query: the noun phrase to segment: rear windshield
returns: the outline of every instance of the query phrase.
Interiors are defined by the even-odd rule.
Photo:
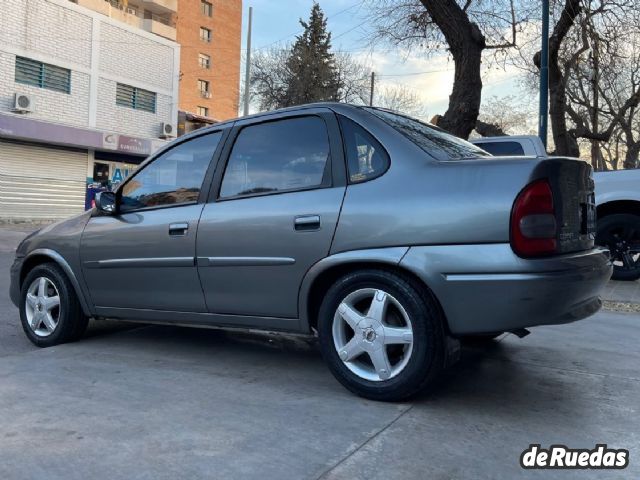
[[[489,153],[470,143],[446,132],[439,128],[412,118],[385,110],[374,108],[365,107],[366,110],[377,116],[410,139],[411,141],[438,160],[452,160],[482,157],[491,157]]]

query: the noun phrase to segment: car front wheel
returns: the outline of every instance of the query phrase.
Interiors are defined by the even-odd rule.
[[[329,289],[320,309],[318,331],[322,353],[331,371],[344,386],[358,395],[374,400],[393,401],[405,399],[426,387],[444,367],[444,339],[442,315],[434,299],[408,278],[388,271],[368,270],[353,273],[341,278]]]
[[[31,342],[40,347],[47,347],[75,340],[82,336],[88,324],[88,319],[83,313],[75,292],[64,272],[56,264],[46,263],[35,267],[27,275],[22,285],[21,293],[20,316],[23,329]]]

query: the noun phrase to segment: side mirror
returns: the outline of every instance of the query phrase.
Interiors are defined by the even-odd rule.
[[[95,204],[98,211],[102,213],[113,215],[116,211],[117,203],[116,195],[114,192],[106,191],[104,192],[98,192],[95,197]]]

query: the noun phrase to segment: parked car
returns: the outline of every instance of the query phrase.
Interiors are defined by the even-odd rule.
[[[11,298],[19,308],[25,333],[34,344],[45,347],[80,338],[90,317],[210,327],[237,327],[318,335],[322,355],[336,378],[354,393],[376,400],[403,400],[432,382],[449,360],[457,338],[469,335],[491,335],[537,325],[566,323],[585,318],[601,308],[600,292],[612,273],[607,253],[594,247],[593,185],[590,165],[574,159],[496,159],[480,149],[433,126],[386,110],[329,103],[292,108],[221,123],[178,138],[149,159],[115,191],[99,195],[96,209],[33,233],[19,245],[11,272]]]
[[[613,280],[636,280],[640,278],[640,169],[599,172],[593,174],[595,185],[595,198],[598,216],[596,243],[610,250],[614,265]],[[542,140],[536,136],[506,136],[504,137],[488,137],[472,140],[473,143],[495,156],[534,156],[540,158],[548,157]]]

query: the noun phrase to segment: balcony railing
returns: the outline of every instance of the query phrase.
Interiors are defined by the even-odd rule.
[[[174,27],[175,29],[175,25],[171,20],[171,19],[158,15],[154,14],[151,14],[151,19],[155,21],[159,22],[167,26]]]

